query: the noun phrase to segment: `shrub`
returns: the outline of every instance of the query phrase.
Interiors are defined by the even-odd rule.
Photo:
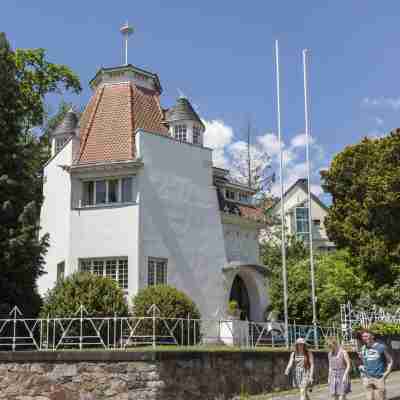
[[[184,293],[171,286],[165,285],[157,285],[145,288],[139,291],[133,298],[133,312],[136,317],[149,317],[148,311],[154,303],[159,309],[161,317],[171,319],[166,321],[169,328],[161,320],[157,320],[156,335],[161,338],[163,336],[170,337],[171,333],[169,329],[173,330],[173,335],[179,344],[187,344],[197,342],[200,337],[200,321],[195,321],[187,322],[188,315],[192,320],[200,319],[200,313],[194,302]],[[142,325],[142,332],[152,333],[152,320],[146,320]],[[175,319],[181,319],[178,323]]]
[[[41,317],[45,319],[48,315],[52,318],[57,317],[70,317],[74,315],[82,304],[87,311],[89,316],[114,316],[114,314],[121,316],[127,315],[128,309],[123,290],[119,288],[115,281],[104,277],[91,274],[78,272],[58,282],[56,286],[46,294],[41,312]]]
[[[102,338],[105,345],[116,345],[120,339],[121,331],[112,318],[106,321],[99,319],[87,319],[81,324],[78,311],[81,305],[85,307],[88,317],[100,317],[127,316],[128,308],[122,289],[120,289],[115,281],[108,278],[86,273],[76,273],[63,280],[59,281],[55,287],[46,294],[41,312],[41,318],[70,318],[56,323],[51,321],[47,329],[49,333],[48,338],[55,345],[71,345],[79,343],[80,331],[82,329],[83,336],[93,336],[82,341],[86,344],[101,345],[98,335]],[[74,321],[70,317],[78,317]],[[63,342],[59,342],[63,336]]]

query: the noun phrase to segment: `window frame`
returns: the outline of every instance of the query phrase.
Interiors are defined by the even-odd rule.
[[[64,137],[66,136],[62,137],[56,137],[55,140],[55,153],[58,153],[64,146],[68,139],[68,137]]]
[[[65,260],[61,261],[62,262],[57,263],[57,273],[56,282],[58,282],[64,279],[65,277]],[[60,268],[62,265],[62,269]]]
[[[307,240],[309,235],[310,230],[308,218],[308,207],[306,206],[299,206],[295,207],[295,222],[296,236],[297,236],[302,240]],[[298,217],[298,212],[300,209],[305,211],[305,216],[301,216],[303,217],[301,218]],[[308,228],[305,230],[299,230],[299,223],[304,225]]]
[[[102,177],[82,179],[81,181],[81,185],[80,208],[91,208],[95,207],[116,206],[126,204],[130,204],[135,203],[134,196],[134,187],[136,175],[128,175],[124,176],[118,176]],[[106,186],[105,197],[105,203],[97,203],[97,182],[101,182],[104,181]],[[123,179],[131,179],[131,187],[130,200],[123,201]],[[110,201],[110,189],[109,189],[111,181],[117,181],[117,201],[113,202]],[[87,185],[91,183],[93,184],[92,197],[87,203],[85,188],[86,184]]]
[[[188,136],[188,132],[187,125],[185,124],[178,124],[174,126],[174,138],[180,142],[187,143]]]
[[[225,197],[227,200],[236,201],[237,201],[237,191],[229,189],[230,188],[225,188]],[[233,194],[233,198],[229,197],[228,194],[229,193]]]
[[[192,131],[192,143],[196,145],[201,145],[202,140],[201,142],[202,129],[200,126],[196,125],[194,125]],[[195,139],[196,137],[196,141]]]
[[[147,257],[147,286],[166,285],[168,284],[168,258],[152,257]],[[151,264],[153,264],[152,267],[153,270],[151,272]],[[161,271],[159,270],[161,266]]]
[[[128,257],[124,256],[118,257],[103,257],[83,258],[79,258],[78,263],[78,269],[80,272],[84,272],[100,276],[107,277],[115,281],[122,290],[126,291],[129,287],[129,266]],[[115,274],[111,273],[107,273],[113,271],[106,268],[108,267],[107,263],[115,262]],[[100,271],[99,265],[101,265],[101,273],[97,273]],[[97,267],[97,271],[95,273],[95,267]],[[84,263],[86,265],[82,268]],[[115,278],[112,276],[115,275]]]

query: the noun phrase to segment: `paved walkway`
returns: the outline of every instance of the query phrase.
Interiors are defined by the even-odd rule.
[[[400,371],[390,374],[387,383],[387,400],[400,400]],[[355,380],[357,381],[352,382],[352,393],[346,398],[349,400],[364,400],[365,396],[362,384],[359,380]],[[319,387],[314,389],[310,396],[310,400],[327,400],[330,398],[327,391],[327,387],[325,386],[323,387]],[[292,394],[279,395],[278,394],[271,396],[272,395],[267,395],[263,397],[254,397],[254,400],[265,400],[269,399],[278,400],[298,400],[299,396]]]

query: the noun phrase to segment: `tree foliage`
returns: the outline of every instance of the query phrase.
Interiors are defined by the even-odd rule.
[[[339,320],[340,305],[349,301],[355,302],[360,296],[363,290],[368,290],[365,283],[352,265],[347,251],[338,251],[329,253],[317,253],[315,257],[315,275],[317,302],[317,315],[320,324],[327,324],[334,320]],[[310,263],[308,257],[294,259],[289,256],[287,265],[288,283],[288,305],[289,317],[298,323],[309,324],[312,320]],[[273,309],[278,311],[283,318],[283,291],[281,266],[273,268],[270,284],[270,293]]]
[[[132,299],[133,307],[133,312],[136,317],[147,317],[152,316],[151,306],[156,305],[161,313],[156,315],[159,317],[168,318],[167,325],[158,318],[154,327],[152,320],[148,319],[142,322],[139,328],[139,333],[145,336],[154,331],[157,337],[162,338],[171,338],[171,331],[167,327],[175,326],[174,337],[178,345],[198,343],[200,339],[201,326],[199,322],[187,321],[188,316],[192,320],[199,320],[201,316],[196,304],[184,293],[171,286],[165,285],[155,285],[140,290]]]
[[[189,314],[191,319],[200,319],[200,313],[195,303],[184,293],[171,286],[165,285],[155,285],[140,290],[133,298],[133,311],[135,315],[140,317],[144,316],[148,316],[148,311],[154,303],[159,309],[163,317],[174,318],[187,318]]]
[[[36,280],[43,272],[43,259],[48,243],[48,236],[38,239],[38,224],[40,208],[42,201],[42,171],[44,153],[41,143],[32,133],[31,128],[42,123],[45,97],[47,93],[58,92],[64,89],[80,90],[79,79],[65,66],[49,63],[46,59],[44,49],[12,51],[4,33],[0,33],[0,196],[0,313],[7,312],[13,305],[18,305],[26,315],[36,314],[41,301],[36,291]]]
[[[377,139],[364,138],[360,143],[347,147],[334,158],[328,171],[321,172],[324,190],[332,195],[332,205],[329,210],[325,223],[329,237],[340,248],[347,248],[352,255],[358,259],[363,271],[378,285],[390,284],[396,277],[396,266],[400,264],[400,226],[398,222],[400,218],[400,131],[395,131],[385,137]]]
[[[87,273],[77,272],[58,282],[57,285],[46,294],[41,312],[42,318],[51,317],[69,317],[75,315],[82,304],[90,316],[114,316],[115,313],[119,316],[126,316],[128,312],[128,308],[123,291],[114,280],[105,277]]]

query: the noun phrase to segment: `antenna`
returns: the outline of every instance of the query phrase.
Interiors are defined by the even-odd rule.
[[[133,34],[134,30],[132,26],[129,26],[129,24],[127,21],[126,24],[121,27],[120,30],[120,31],[124,38],[125,44],[125,65],[128,65],[128,42],[129,36],[131,36]]]

